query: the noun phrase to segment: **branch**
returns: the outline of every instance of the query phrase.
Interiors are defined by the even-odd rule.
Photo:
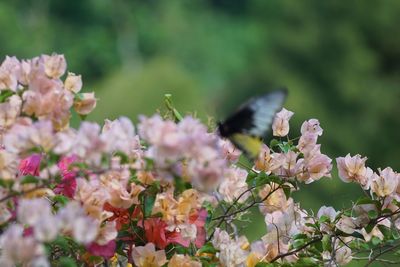
[[[300,251],[313,244],[322,240],[322,236],[321,236],[317,238],[312,240],[300,247],[294,250],[290,251],[286,253],[280,254],[278,255],[269,262],[272,263],[278,260],[279,259],[284,258],[284,257],[292,255]]]

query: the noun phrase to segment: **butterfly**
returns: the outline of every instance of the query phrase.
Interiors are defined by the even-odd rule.
[[[261,149],[263,143],[262,139],[266,137],[269,132],[276,113],[281,109],[286,98],[287,94],[287,89],[279,89],[267,93],[258,97],[252,98],[240,106],[237,111],[226,119],[225,121],[218,123],[218,129],[220,136],[227,138],[239,149],[243,151],[250,159],[256,158]]]

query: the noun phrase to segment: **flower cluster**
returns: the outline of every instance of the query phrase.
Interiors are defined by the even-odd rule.
[[[104,126],[84,120],[76,130],[68,124],[73,110],[84,118],[96,106],[96,100],[93,93],[80,93],[82,86],[81,76],[66,72],[67,65],[63,56],[54,54],[21,61],[13,57],[6,57],[0,68],[0,266],[97,266],[101,264],[112,266],[192,266],[196,267],[205,266],[342,266],[353,260],[364,260],[363,251],[369,251],[369,263],[380,259],[384,246],[388,252],[397,247],[400,241],[400,175],[389,167],[375,171],[365,165],[366,159],[359,155],[336,158],[339,177],[345,182],[358,183],[366,195],[347,208],[337,211],[332,207],[322,207],[316,215],[303,209],[291,195],[300,187],[331,175],[332,159],[322,153],[318,138],[323,132],[318,120],[310,119],[301,124],[300,137],[290,138],[290,119],[295,113],[284,109],[277,113],[271,129],[276,139],[263,147],[251,167],[238,150],[229,140],[221,139],[218,134],[191,116],[181,117],[168,98],[167,107],[173,110],[172,116],[155,115],[150,117],[142,116],[136,128],[128,118],[122,117],[113,121],[106,120]],[[257,211],[264,217],[266,233],[251,243],[240,231],[238,222],[247,223]]]

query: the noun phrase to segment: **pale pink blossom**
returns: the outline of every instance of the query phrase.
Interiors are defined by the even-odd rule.
[[[22,60],[20,63],[20,73],[18,81],[23,85],[28,85],[30,80],[30,73],[32,68],[31,64],[32,60]]]
[[[389,167],[388,167],[383,170],[379,169],[379,175],[375,174],[372,176],[371,189],[375,194],[381,197],[389,196],[390,195],[394,192],[396,191],[399,182],[399,174],[393,171],[393,169]]]
[[[270,172],[271,174],[271,164],[273,164],[274,166],[274,163],[271,163],[272,159],[272,158],[269,147],[264,144],[261,149],[259,154],[255,162],[255,166],[254,167],[256,170],[263,171],[269,174]]]
[[[65,78],[64,84],[64,88],[76,94],[77,93],[81,90],[83,84],[81,75],[77,75],[73,73],[69,72],[68,73],[66,80]]]
[[[301,181],[303,181],[308,184],[317,180],[323,177],[331,177],[332,164],[332,160],[327,156],[319,151],[319,145],[316,145],[310,153],[304,155],[304,158],[299,160],[297,163],[297,178]]]
[[[297,158],[299,154],[293,151],[290,151],[286,153],[274,153],[271,155],[270,166],[269,166],[272,172],[273,173],[277,175],[281,176],[285,178],[294,177],[298,171],[298,167],[296,163]]]
[[[323,130],[320,126],[320,124],[318,120],[316,119],[311,119],[309,120],[304,122],[301,127],[301,134],[303,135],[308,132],[314,134],[318,136],[321,136],[323,132]]]
[[[67,67],[67,64],[64,55],[54,54],[50,55],[52,56],[46,55],[42,55],[41,60],[43,60],[44,66],[44,70],[47,76],[51,78],[56,79],[60,78],[65,72]]]
[[[355,219],[351,217],[346,216],[342,216],[336,224],[337,229],[341,230],[343,232],[348,234],[352,234],[357,228],[358,226]]]
[[[264,186],[259,192],[259,197],[263,200],[264,200],[260,206],[259,205],[260,210],[264,215],[278,210],[283,210],[281,211],[287,210],[289,206],[293,205],[293,200],[291,199],[287,199],[285,194],[282,188],[279,188],[278,184],[272,183]]]
[[[0,128],[8,128],[14,124],[20,114],[21,110],[22,102],[21,98],[17,95],[11,95],[4,103],[0,103]]]
[[[8,89],[13,91],[17,91],[18,87],[18,78],[20,70],[20,64],[17,58],[16,57],[12,57],[6,56],[5,60],[2,63],[0,67],[0,91]]]
[[[11,180],[16,178],[18,171],[19,160],[17,156],[14,154],[2,149],[0,149],[0,178],[4,179],[5,180]]]
[[[43,198],[36,198],[34,199],[21,199],[18,204],[17,215],[18,221],[25,224],[32,226],[40,222],[43,217],[51,216],[52,212],[51,211],[51,207],[49,201]]]
[[[293,112],[289,111],[284,108],[282,108],[282,110],[278,112],[275,116],[272,126],[273,131],[273,135],[276,136],[282,137],[287,135],[289,131],[289,122],[290,118],[295,114]]]
[[[26,266],[40,266],[34,264],[40,261],[44,267],[50,266],[46,259],[46,253],[43,245],[38,242],[31,236],[23,237],[23,227],[18,224],[13,224],[8,228],[6,229],[0,237],[0,245],[1,249],[0,256],[0,265],[5,267],[12,266],[17,266],[21,265]]]
[[[217,256],[220,262],[225,266],[239,266],[245,262],[249,253],[246,249],[249,245],[249,243],[245,237],[243,236],[235,240],[231,239],[226,231],[221,231],[218,227],[213,236],[212,242],[213,246],[219,250]]]
[[[166,257],[165,252],[164,250],[160,250],[156,251],[153,243],[148,243],[144,246],[132,247],[132,257],[136,266],[141,267],[147,267],[149,266],[160,267],[166,263],[167,261]]]
[[[234,201],[235,199],[239,198],[237,203],[243,203],[250,196],[250,192],[244,193],[248,188],[246,180],[248,174],[246,170],[238,168],[231,167],[225,172],[225,176],[220,185],[218,191],[223,197],[225,201],[230,203]]]
[[[221,145],[223,155],[225,155],[225,158],[231,163],[236,163],[239,159],[242,153],[241,150],[237,149],[228,139],[220,139],[220,147]]]
[[[347,182],[345,183],[351,182],[355,182],[360,184],[364,189],[368,189],[370,184],[370,180],[371,172],[365,165],[367,158],[365,157],[363,158],[358,154],[352,157],[348,154],[344,157],[339,157],[336,159],[339,175],[342,181]]]
[[[91,179],[87,180],[83,178],[77,178],[77,189],[75,194],[74,199],[80,201],[87,214],[96,219],[102,221],[112,215],[103,210],[104,204],[111,198],[106,188],[102,186],[98,179]]]
[[[116,228],[116,221],[107,221],[101,226],[98,232],[95,242],[100,245],[105,245],[116,238],[118,234],[118,232]]]
[[[135,133],[135,129],[130,119],[125,117],[121,117],[113,121],[106,120],[104,125],[102,129],[101,137],[106,144],[106,150],[110,153],[119,151],[123,152],[129,156],[137,154],[135,153],[140,153],[141,147],[139,137]]]
[[[39,147],[45,152],[49,151],[54,147],[55,143],[55,137],[54,132],[51,121],[38,121],[33,123],[31,122],[24,121],[23,125],[19,123],[14,124],[10,130],[5,134],[4,139],[5,148],[9,151],[15,153],[20,153],[25,152],[33,148]]]
[[[80,126],[79,130],[75,131],[70,129],[69,130],[57,133],[56,137],[57,141],[57,145],[54,149],[54,152],[58,154],[71,155],[75,155],[81,159],[85,159],[86,162],[97,165],[100,164],[101,157],[103,152],[105,152],[106,144],[102,137],[101,139],[100,132],[100,127],[97,123],[83,122]]]
[[[72,237],[78,242],[84,244],[88,244],[93,241],[98,236],[99,226],[99,222],[91,218],[86,215],[85,211],[79,203],[75,201],[70,201],[67,205],[60,210],[57,215],[60,221],[62,226],[62,230],[66,233],[72,233]]]
[[[376,237],[382,240],[384,239],[384,235],[381,231],[378,226],[380,225],[390,229],[391,225],[391,224],[390,220],[386,218],[386,219],[380,221],[376,223],[376,224],[370,232],[366,232],[368,231],[364,228],[358,231],[363,235],[365,241],[368,242],[373,238],[371,237]]]

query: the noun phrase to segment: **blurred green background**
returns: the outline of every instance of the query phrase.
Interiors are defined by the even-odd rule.
[[[87,119],[99,121],[124,115],[136,120],[138,114],[152,114],[163,105],[163,94],[172,92],[177,108],[182,111],[196,111],[202,119],[211,116],[222,118],[239,103],[250,96],[262,93],[278,86],[287,86],[290,92],[286,107],[295,112],[292,122],[292,136],[296,135],[302,122],[310,118],[319,118],[325,131],[321,139],[323,152],[333,157],[359,153],[368,157],[368,165],[373,168],[390,166],[400,171],[400,161],[398,140],[400,129],[400,0],[332,1],[308,0],[304,1],[226,0],[150,0],[146,1],[112,0],[71,0],[67,1],[35,0],[2,0],[0,4],[0,56],[15,55],[19,58],[31,57],[44,53],[65,53],[70,71],[83,75],[85,91],[95,90],[99,100],[97,110]],[[304,188],[297,195],[303,207],[316,209],[323,203],[340,208],[361,193],[357,186],[340,182],[334,169],[334,179],[324,179]]]

